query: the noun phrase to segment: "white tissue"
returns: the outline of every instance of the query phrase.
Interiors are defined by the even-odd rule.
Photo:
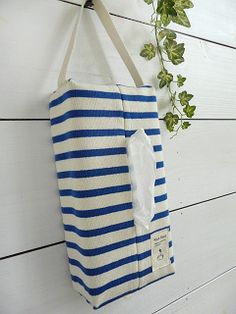
[[[133,213],[135,225],[140,225],[149,230],[150,221],[151,221],[154,215],[154,188],[156,165],[155,161],[155,157],[152,144],[149,138],[143,129],[139,129],[127,140],[127,151],[129,163],[129,167],[131,179],[132,194],[133,202]]]

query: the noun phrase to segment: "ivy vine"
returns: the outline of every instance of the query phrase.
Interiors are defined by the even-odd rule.
[[[174,137],[180,129],[188,129],[191,125],[189,121],[183,121],[184,118],[192,118],[195,112],[196,106],[189,104],[193,97],[193,95],[184,90],[177,93],[176,88],[181,88],[184,84],[187,78],[179,74],[175,78],[173,74],[168,71],[165,65],[166,62],[171,62],[174,66],[184,62],[184,54],[185,50],[184,43],[178,43],[176,32],[166,28],[171,22],[187,27],[192,27],[185,11],[187,9],[193,8],[193,3],[189,0],[144,0],[147,4],[152,6],[153,10],[150,23],[154,25],[155,43],[145,43],[140,53],[141,56],[148,60],[158,57],[160,62],[160,71],[157,75],[160,88],[166,87],[168,91],[171,106],[171,110],[167,112],[164,118],[168,132],[174,132]]]

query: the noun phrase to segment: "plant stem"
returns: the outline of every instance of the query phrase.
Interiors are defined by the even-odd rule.
[[[158,33],[161,29],[162,28],[158,28],[157,24],[158,20],[158,15],[156,12],[154,1],[152,2],[153,12],[152,17],[153,17],[155,13],[155,23],[154,27],[155,31],[155,37],[157,53],[158,55],[161,67],[161,71],[167,71],[164,64],[163,51],[162,46],[161,48],[160,43],[158,37]],[[172,107],[174,113],[174,110],[177,110],[180,116],[180,119],[181,123],[177,129],[176,130],[174,136],[176,136],[179,130],[183,123],[182,121],[183,115],[181,111],[178,108],[175,103],[175,98],[174,93],[173,95],[170,85],[171,87],[171,83],[169,83],[167,87],[168,92]]]

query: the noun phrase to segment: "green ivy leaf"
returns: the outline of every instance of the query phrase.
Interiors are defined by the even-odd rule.
[[[178,94],[178,95],[180,102],[182,106],[186,106],[189,105],[189,101],[193,98],[193,95],[192,94],[188,94],[187,91],[184,91]]]
[[[185,50],[184,45],[184,43],[176,44],[178,43],[174,40],[166,40],[164,43],[164,48],[167,54],[169,60],[175,65],[177,65],[183,62],[184,60],[183,55]]]
[[[149,5],[153,3],[153,0],[144,0],[145,3]]]
[[[175,7],[177,7],[181,9],[189,9],[194,7],[193,3],[191,2],[193,1],[187,0],[175,0]]]
[[[173,112],[169,112],[165,114],[164,120],[166,124],[167,129],[171,132],[175,131],[174,130],[175,125],[177,125],[179,121],[179,116],[176,114],[171,113]]]
[[[171,0],[159,0],[158,2],[158,6],[156,10],[156,12],[160,14],[164,14],[176,16],[177,14],[174,8],[175,4],[175,1]]]
[[[171,21],[171,16],[167,14],[163,13],[160,18],[161,19],[161,23],[162,23],[164,27],[167,27]]]
[[[192,106],[188,104],[188,105],[185,106],[183,110],[186,115],[188,118],[192,118],[194,114],[194,112],[196,108],[196,106]]]
[[[168,30],[167,32],[167,36],[165,37],[169,40],[173,40],[177,38],[175,37],[177,37],[175,32],[171,30]]]
[[[182,129],[186,129],[190,127],[188,126],[192,126],[190,125],[192,124],[187,121],[185,121],[184,123],[183,121],[182,127],[181,125]]]
[[[159,76],[157,76],[159,80],[160,78],[159,87],[161,88],[165,86],[165,85],[169,86],[171,82],[172,80],[173,82],[173,75],[166,70],[162,70],[158,75]]]
[[[183,86],[185,81],[186,81],[186,78],[180,75],[180,74],[178,75],[177,76],[177,86],[179,87]]]
[[[184,10],[177,8],[176,7],[177,16],[174,16],[173,15],[172,20],[174,23],[190,28],[188,27],[192,27],[191,26],[190,22]]]
[[[165,30],[161,30],[160,32],[159,30],[158,37],[159,41],[163,40],[167,35],[167,32],[169,31]]]
[[[158,36],[159,41],[163,40],[166,36],[167,40],[173,40],[177,38],[175,37],[177,37],[175,32],[170,30],[165,30],[167,29],[159,31]]]
[[[143,45],[145,46],[144,47],[140,53],[140,57],[141,56],[147,59],[148,60],[150,60],[155,57],[156,53],[156,47],[151,43],[147,43]]]
[[[165,27],[171,22],[171,18],[174,16],[177,16],[177,13],[174,7],[175,3],[173,0],[159,0],[157,10],[156,8],[156,12],[160,14],[160,19],[162,23]]]

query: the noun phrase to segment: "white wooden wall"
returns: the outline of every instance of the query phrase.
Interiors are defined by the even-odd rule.
[[[186,88],[196,95],[194,99],[198,109],[191,128],[171,141],[162,121],[163,141],[176,263],[176,274],[96,311],[99,314],[122,313],[149,314],[153,313],[168,314],[236,314],[236,308],[236,144],[236,22],[236,2],[232,0],[217,1],[213,0],[196,0],[194,9],[188,12],[193,26],[188,30],[173,26],[180,33],[178,38],[186,44],[186,62],[177,69],[188,77]],[[57,0],[0,0],[0,145],[1,149],[0,164],[0,314],[52,314],[89,314],[95,312],[72,288],[69,275],[57,186],[48,115],[48,96],[55,89],[58,73],[72,27],[73,19],[80,6]],[[93,10],[86,9],[82,25],[78,44],[71,63],[68,76],[85,83],[90,82],[101,84],[119,82],[130,85],[134,84],[125,67],[105,32]],[[147,62],[138,55],[143,42],[152,37],[151,28],[148,24],[150,13],[148,6],[141,0],[104,0],[123,39],[146,83],[155,84],[155,75],[158,71],[157,61]],[[161,117],[166,110],[167,96],[157,89]],[[81,1],[71,0],[79,5]]]

